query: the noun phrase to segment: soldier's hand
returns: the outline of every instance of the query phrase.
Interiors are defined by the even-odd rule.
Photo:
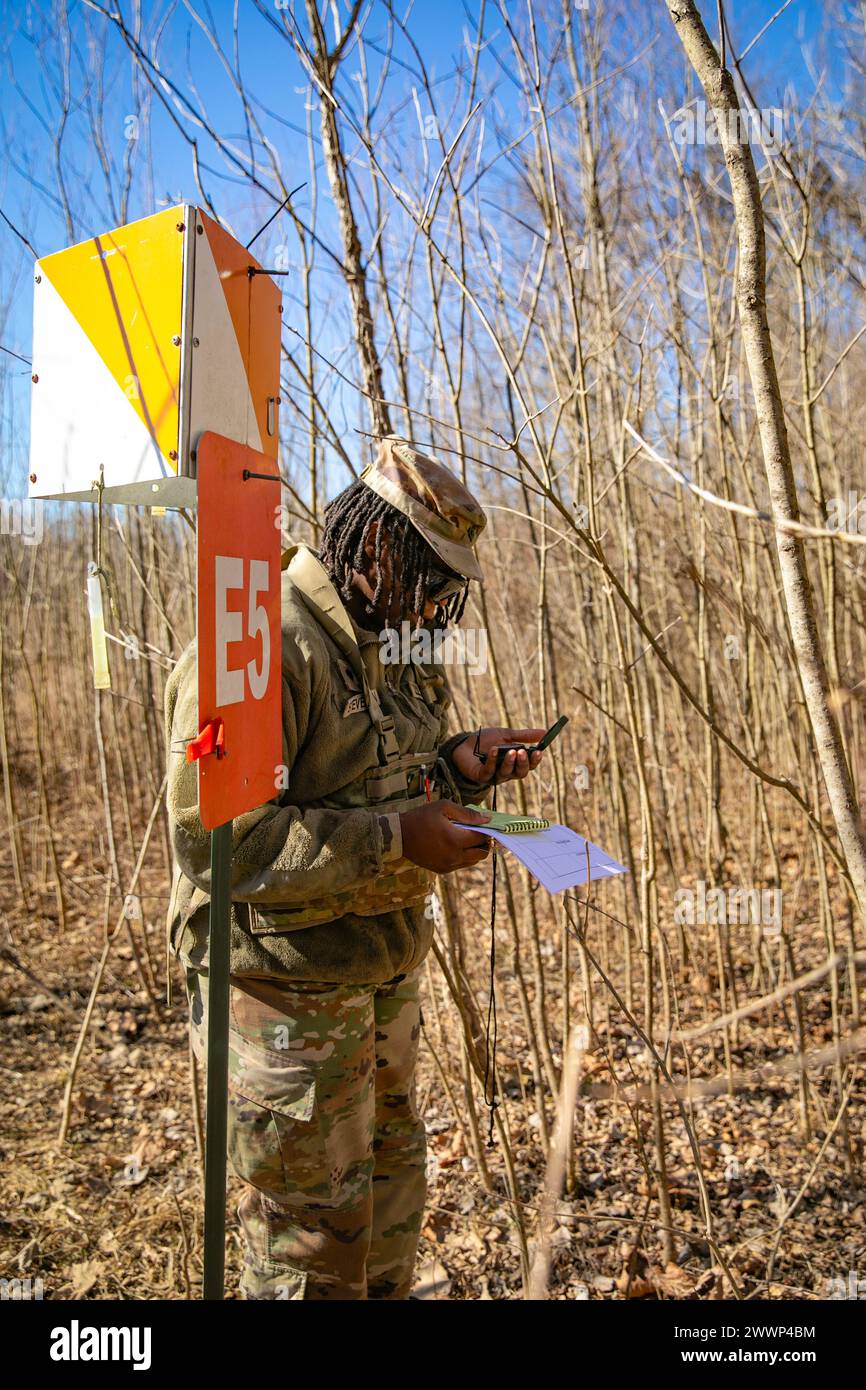
[[[491,841],[455,824],[460,821],[466,825],[481,825],[490,819],[487,814],[473,811],[448,800],[440,800],[400,813],[404,856],[419,866],[440,874],[471,866],[484,860],[490,853]]]
[[[508,745],[533,745],[541,739],[546,730],[539,728],[520,729],[501,727],[490,727],[479,730],[477,739],[470,735],[453,749],[452,759],[459,772],[465,777],[481,785],[499,784],[512,780],[521,780],[538,767],[543,755],[540,751],[530,754],[524,749],[508,749]],[[480,752],[487,757],[483,763],[475,754],[476,743]]]

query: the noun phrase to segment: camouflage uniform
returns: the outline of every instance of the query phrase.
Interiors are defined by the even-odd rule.
[[[289,785],[270,803],[234,820],[232,862],[229,1154],[247,1189],[238,1210],[247,1245],[243,1290],[248,1298],[404,1298],[408,1296],[425,1195],[425,1136],[415,1103],[414,1072],[420,1028],[418,970],[432,943],[432,922],[425,904],[434,876],[403,857],[400,812],[424,801],[423,774],[434,775],[433,797],[476,800],[480,789],[460,776],[450,755],[465,735],[446,737],[450,694],[441,668],[414,665],[382,667],[378,636],[352,621],[314,552],[297,546],[285,555],[282,592],[283,758]],[[183,744],[198,728],[196,643],[191,644],[173,671],[165,690],[169,756],[168,808],[176,863],[167,925],[171,948],[186,968],[193,1046],[205,1060],[208,950],[209,839],[198,818],[196,772],[183,758]],[[484,514],[449,470],[395,440],[386,440],[362,480],[405,513],[451,568],[469,576],[479,572],[470,546],[484,525]]]
[[[405,1299],[409,1292],[425,1199],[426,1138],[416,1104],[414,1071],[420,1030],[417,969],[399,983],[366,988],[311,982],[242,981],[231,986],[229,1078],[229,1156],[236,1173],[248,1185],[237,1210],[247,1246],[241,1288],[246,1299]],[[207,977],[191,970],[187,974],[193,1048],[204,1061],[207,1035]]]

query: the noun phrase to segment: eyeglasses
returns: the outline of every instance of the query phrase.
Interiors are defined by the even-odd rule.
[[[427,595],[428,599],[439,602],[463,592],[469,582],[466,577],[437,569],[431,569],[427,589]]]

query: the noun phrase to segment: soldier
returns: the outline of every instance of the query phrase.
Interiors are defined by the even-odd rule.
[[[321,554],[297,545],[282,555],[282,763],[273,801],[233,821],[228,1148],[232,1165],[246,1186],[238,1210],[246,1246],[241,1290],[247,1299],[408,1299],[426,1192],[425,1130],[416,1105],[414,1073],[420,1032],[419,973],[433,936],[428,900],[436,875],[479,863],[489,854],[490,840],[454,823],[483,824],[486,816],[462,808],[493,783],[525,777],[542,755],[499,751],[503,745],[538,740],[541,729],[491,728],[447,737],[449,694],[441,667],[382,664],[379,629],[403,622],[437,628],[460,619],[470,580],[482,577],[472,546],[487,521],[479,505],[447,468],[394,438],[382,440],[375,462],[326,508]],[[204,1062],[207,1031],[209,840],[198,818],[196,770],[183,759],[183,742],[197,730],[196,642],[190,644],[173,670],[165,692],[169,764],[168,804],[175,863],[168,927],[171,947],[186,969],[193,1049]]]

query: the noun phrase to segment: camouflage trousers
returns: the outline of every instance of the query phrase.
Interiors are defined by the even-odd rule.
[[[234,1170],[247,1186],[237,1211],[246,1244],[241,1290],[246,1299],[405,1299],[409,1295],[426,1193],[426,1136],[416,1105],[415,1068],[420,1030],[417,969],[397,983],[365,987],[301,981],[232,980],[230,1006],[228,1152]],[[201,1063],[207,1062],[207,976],[187,971],[192,1046]]]

